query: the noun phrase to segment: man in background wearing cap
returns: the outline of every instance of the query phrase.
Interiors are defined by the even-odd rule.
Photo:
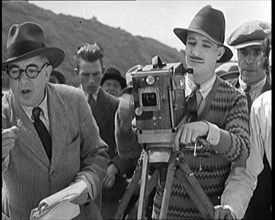
[[[111,68],[106,69],[106,70],[104,73],[104,75],[101,81],[101,85],[104,90],[109,93],[115,96],[115,97],[119,97],[121,94],[121,90],[125,88],[126,86],[126,80],[122,77],[120,71],[115,68],[109,67]]]
[[[244,219],[272,219],[272,176],[271,171],[272,167],[271,156],[272,147],[271,142],[272,131],[271,112],[271,90],[268,90],[259,96],[253,103],[251,107],[250,120],[250,154],[247,161],[245,170],[241,170],[237,173],[237,177],[231,179],[226,186],[225,193],[233,195],[228,203],[234,204],[236,208],[241,208],[243,213],[246,211],[245,217]],[[263,43],[261,48],[262,52],[259,57],[258,64],[262,68],[270,72],[270,78],[272,73],[271,68],[272,61],[271,56],[271,32]],[[240,204],[246,204],[244,206]],[[246,209],[248,205],[248,209]]]
[[[100,85],[103,75],[103,50],[96,41],[94,44],[84,43],[79,47],[76,53],[76,73],[81,77],[81,88],[92,110],[94,116],[99,128],[101,138],[108,144],[109,148],[108,152],[110,159],[110,163],[108,164],[107,173],[103,181],[102,198],[102,208],[101,212],[104,219],[109,219],[113,218],[118,206],[119,202],[128,184],[127,180],[124,174],[128,173],[131,162],[130,160],[120,158],[118,154],[114,134],[114,118],[119,102],[118,98],[106,92]]]
[[[229,175],[234,175],[234,169],[238,166],[244,166],[248,155],[249,147],[248,110],[246,96],[228,83],[216,76],[215,71],[217,62],[223,63],[229,61],[233,55],[230,49],[224,45],[225,21],[223,13],[207,5],[198,12],[191,22],[188,29],[179,28],[175,28],[174,32],[186,46],[186,59],[187,67],[193,69],[193,74],[188,74],[186,78],[187,86],[191,93],[186,90],[187,100],[187,112],[181,123],[177,126],[177,130],[174,141],[175,147],[183,152],[185,161],[188,163],[195,176],[210,199],[215,206],[223,204],[220,198],[223,192],[225,182]],[[174,177],[168,209],[167,219],[201,219],[202,216],[197,207],[190,198],[182,185],[180,180]],[[119,152],[122,157],[130,157],[140,150],[132,130],[123,125],[130,121],[128,116],[133,114],[133,105],[130,98],[128,102],[122,101],[118,109],[116,128],[116,136]],[[159,185],[154,199],[153,218],[158,219],[160,213],[161,201],[163,195],[164,187]],[[230,217],[235,217],[234,210],[227,209],[227,207],[218,206],[213,218],[217,219],[219,218],[224,219]],[[209,144],[198,151],[198,155],[194,157],[194,144],[198,137],[204,137]],[[186,146],[193,146],[192,150],[187,150]],[[126,115],[130,108],[131,112]],[[233,162],[235,164],[232,169]]]
[[[51,47],[46,47],[43,30],[39,25],[33,22],[24,22],[26,23],[12,25],[9,31],[7,41],[7,50],[8,58],[2,65],[10,79],[11,91],[2,97],[2,178],[3,182],[2,207],[2,219],[29,219],[31,210],[37,207],[41,200],[67,187],[73,182],[82,181],[86,188],[73,202],[80,205],[80,215],[74,219],[92,219],[98,216],[101,203],[100,195],[102,182],[106,172],[109,159],[107,152],[108,147],[99,136],[99,130],[83,94],[79,89],[64,85],[56,85],[48,83],[52,69],[57,67],[63,62],[65,55],[62,49]]]
[[[265,69],[257,67],[257,60],[260,55],[260,47],[263,41],[271,30],[271,26],[269,23],[261,21],[251,21],[243,24],[239,27],[231,34],[227,40],[227,44],[237,49],[238,65],[239,70],[240,74],[239,77],[228,81],[237,88],[246,93],[248,101],[248,107],[250,112],[251,105],[254,100],[261,94],[266,91],[271,89],[271,85],[269,79],[270,78],[266,76],[269,74]]]

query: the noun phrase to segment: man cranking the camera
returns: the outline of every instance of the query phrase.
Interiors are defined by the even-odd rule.
[[[230,49],[223,44],[225,32],[225,20],[222,12],[207,5],[200,10],[195,16],[188,29],[179,28],[175,28],[174,32],[179,39],[186,45],[186,61],[187,67],[193,69],[193,74],[186,75],[186,96],[187,112],[182,121],[178,124],[174,142],[174,146],[184,153],[184,159],[189,165],[192,171],[207,195],[215,207],[214,219],[230,219],[243,217],[230,206],[223,206],[223,194],[224,186],[229,175],[234,177],[236,167],[240,166],[244,166],[249,152],[249,145],[248,112],[246,96],[226,82],[215,75],[216,64],[229,61],[233,55]],[[131,127],[129,119],[133,113],[127,114],[127,110],[133,111],[130,95],[126,94],[122,97],[116,116],[116,138],[118,145],[118,149],[121,157],[130,157],[140,150],[134,133]],[[182,185],[180,180],[175,176],[173,182],[168,210],[167,219],[200,219],[202,216]],[[157,192],[154,198],[153,219],[158,219],[161,207],[161,201],[163,193],[163,187],[158,186]],[[196,150],[192,147],[198,138],[204,138],[208,145]]]

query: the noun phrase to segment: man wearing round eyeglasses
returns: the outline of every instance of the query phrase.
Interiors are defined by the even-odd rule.
[[[43,100],[45,92],[43,88],[46,86],[45,82],[48,81],[51,71],[52,67],[50,66],[46,57],[42,57],[36,56],[25,60],[16,62],[10,65],[7,69],[7,73],[12,80],[10,80],[10,85],[14,95],[22,105],[27,106],[36,106],[40,104],[41,100]]]
[[[10,79],[11,90],[2,97],[2,219],[33,219],[33,213],[39,205],[41,200],[52,195],[77,182],[84,187],[80,194],[67,204],[67,210],[75,209],[75,212],[62,212],[62,219],[101,219],[99,210],[101,205],[101,186],[106,172],[109,159],[107,152],[108,146],[100,137],[98,127],[83,93],[79,89],[69,86],[48,83],[52,70],[63,62],[65,55],[62,49],[45,46],[43,30],[38,24],[31,22],[26,22],[22,24],[14,24],[9,31],[7,41],[7,60],[1,65]],[[57,219],[52,211],[51,219]]]

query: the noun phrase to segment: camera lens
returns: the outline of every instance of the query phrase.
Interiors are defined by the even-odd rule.
[[[157,104],[157,97],[156,93],[143,93],[142,96],[142,102],[144,107],[149,106],[156,106]]]

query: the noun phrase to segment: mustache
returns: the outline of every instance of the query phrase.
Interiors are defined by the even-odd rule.
[[[203,58],[191,55],[191,56],[188,57],[192,60],[199,61],[204,61]]]

